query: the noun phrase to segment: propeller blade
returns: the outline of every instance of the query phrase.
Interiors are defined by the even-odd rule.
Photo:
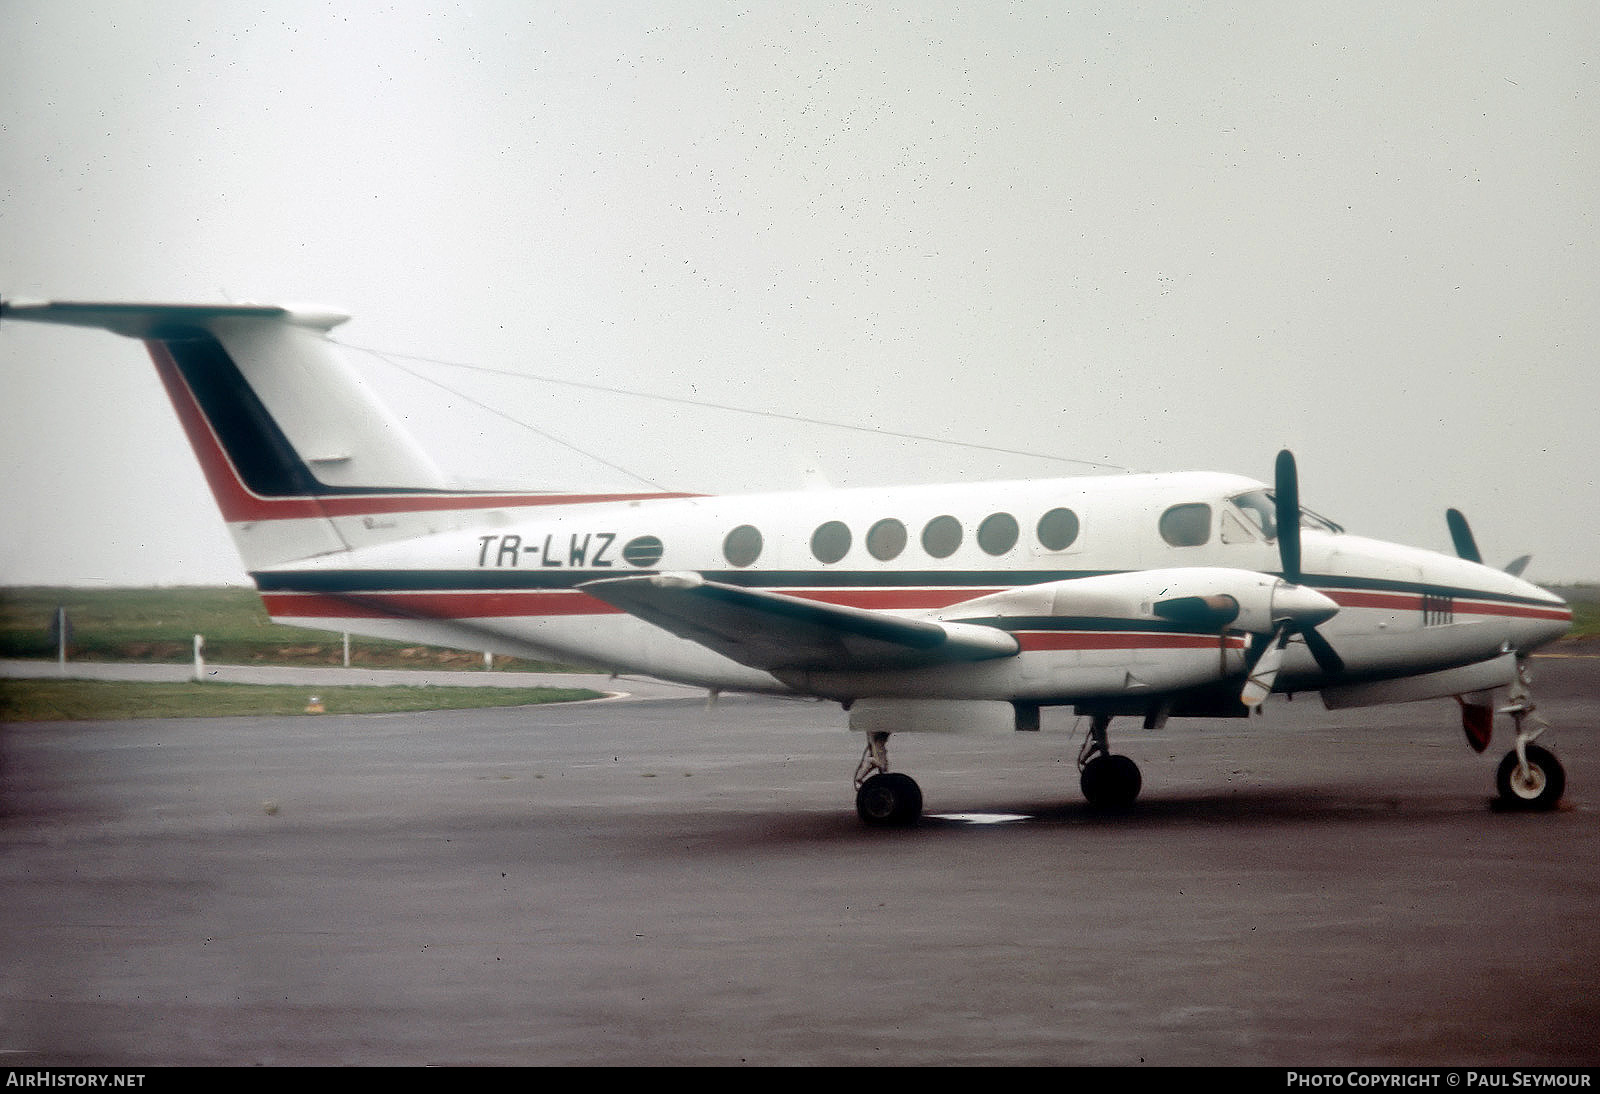
[[[1241,696],[1241,702],[1252,711],[1258,709],[1270,694],[1283,659],[1284,650],[1288,637],[1288,626],[1284,625],[1277,630],[1249,672]]]
[[[1327,639],[1313,628],[1305,627],[1300,632],[1309,650],[1319,666],[1326,674],[1335,675],[1343,673],[1346,665]]]
[[[1299,584],[1301,579],[1301,563],[1300,512],[1297,470],[1293,453],[1286,449],[1278,453],[1275,469],[1275,488],[1274,492],[1279,551],[1284,578],[1292,584]]]
[[[1503,568],[1506,573],[1515,577],[1520,577],[1523,573],[1528,565],[1531,561],[1531,555],[1524,555],[1518,557],[1509,563]]]
[[[1447,522],[1458,557],[1471,562],[1482,564],[1482,557],[1466,518],[1459,510],[1452,508],[1446,512]]]

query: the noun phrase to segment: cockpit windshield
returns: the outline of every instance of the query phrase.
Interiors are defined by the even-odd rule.
[[[1276,506],[1273,491],[1264,488],[1250,491],[1232,498],[1232,503],[1246,515],[1267,540],[1274,540],[1278,535]],[[1342,534],[1344,527],[1301,507],[1299,521],[1301,527]]]
[[[1276,538],[1277,532],[1275,507],[1269,492],[1264,489],[1259,489],[1231,498],[1233,504],[1246,514],[1266,539],[1271,540]]]

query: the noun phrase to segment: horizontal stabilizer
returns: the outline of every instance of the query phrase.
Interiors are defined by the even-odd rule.
[[[23,321],[101,329],[145,342],[229,522],[270,518],[270,507],[235,498],[235,488],[256,499],[299,499],[370,493],[440,491],[449,485],[438,469],[326,335],[349,317],[333,309],[245,304],[167,304],[6,300],[0,306],[0,324]]]
[[[766,671],[803,670],[862,670],[902,668],[1005,657],[1018,653],[1019,645],[1011,634],[987,626],[905,618],[877,611],[820,603],[791,596],[707,581],[697,574],[660,574],[598,580],[578,586],[587,593],[682,638],[694,641],[741,664]]]
[[[142,340],[159,339],[165,332],[188,328],[203,328],[220,319],[251,319],[280,321],[291,325],[326,331],[347,321],[348,314],[325,308],[295,308],[273,305],[241,304],[152,304],[148,303],[41,301],[8,299],[0,303],[0,320],[23,320],[100,329]]]
[[[0,301],[0,328],[18,320],[102,330],[143,341],[248,570],[254,571],[434,530],[428,520],[405,517],[406,497],[437,506],[450,491],[443,474],[327,335],[349,317],[329,308],[236,304],[22,301]]]

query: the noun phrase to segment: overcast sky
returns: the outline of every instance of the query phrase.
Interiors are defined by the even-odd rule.
[[[1600,580],[1596,426],[1600,397],[1600,7],[1587,0],[1504,3],[1005,4],[456,3],[412,4],[0,1],[0,293],[29,298],[328,303],[356,315],[337,335],[358,346],[1152,470],[1203,468],[1268,478],[1278,447],[1297,451],[1305,503],[1361,533],[1449,551],[1444,509],[1465,509],[1490,562],[1532,551],[1534,580]],[[244,576],[141,346],[107,334],[9,323],[0,332],[1,584],[243,582]],[[354,356],[445,466],[463,478],[550,487],[658,485],[711,492],[1073,474],[1074,465],[673,406],[410,362],[427,381],[360,353]]]

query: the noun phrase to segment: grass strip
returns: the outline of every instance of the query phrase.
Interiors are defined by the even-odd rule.
[[[0,658],[53,659],[57,656],[56,610],[65,608],[69,625],[69,660],[156,663],[187,663],[192,659],[194,634],[203,634],[205,659],[213,663],[335,665],[343,664],[343,638],[336,632],[303,629],[272,623],[254,590],[234,587],[193,587],[128,589],[35,587],[0,587]],[[483,665],[483,654],[352,635],[350,664],[361,667],[474,669]],[[497,656],[495,667],[515,671],[573,671],[569,665]]]
[[[1600,636],[1600,604],[1574,600],[1572,604],[1574,620],[1571,636],[1576,637],[1591,637]]]
[[[427,686],[337,686],[327,687],[218,683],[16,679],[0,681],[0,722],[247,716],[308,715],[314,696],[327,714],[366,714],[448,709],[467,709],[527,705],[601,698],[603,694],[588,689]]]

